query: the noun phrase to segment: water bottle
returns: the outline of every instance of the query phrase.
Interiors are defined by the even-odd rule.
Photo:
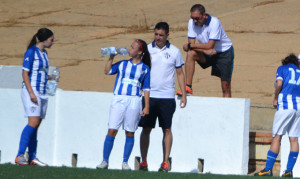
[[[101,54],[104,55],[117,55],[117,48],[115,47],[104,47],[102,48],[101,49]]]
[[[56,67],[53,71],[52,73],[51,80],[48,81],[47,86],[47,94],[51,96],[54,96],[56,92],[57,87],[59,78],[60,76],[60,72],[58,68]]]
[[[102,48],[101,49],[101,54],[104,55],[115,55],[119,54],[123,56],[124,56],[128,53],[128,49],[125,47],[115,48],[117,47],[104,47]]]
[[[121,56],[125,56],[128,52],[128,49],[125,47],[121,47],[117,49],[118,54],[123,55]]]

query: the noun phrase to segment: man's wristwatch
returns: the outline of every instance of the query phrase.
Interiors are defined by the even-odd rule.
[[[191,43],[188,43],[188,50],[191,50]]]

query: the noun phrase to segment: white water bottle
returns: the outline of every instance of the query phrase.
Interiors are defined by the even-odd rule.
[[[128,53],[128,49],[125,47],[115,48],[117,47],[104,47],[102,48],[101,49],[101,54],[104,55],[115,55],[119,54],[123,56],[124,56]]]
[[[118,54],[123,55],[121,56],[125,56],[128,52],[128,49],[125,47],[121,47],[117,49]]]
[[[59,78],[60,76],[60,72],[58,68],[56,67],[53,71],[52,73],[51,80],[48,81],[47,86],[47,94],[51,96],[54,96],[56,92],[57,87]]]

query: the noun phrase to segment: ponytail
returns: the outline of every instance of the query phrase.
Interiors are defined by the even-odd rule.
[[[149,52],[147,47],[147,43],[144,41],[140,39],[137,39],[137,41],[140,46],[140,48],[139,46],[140,50],[144,53],[142,53],[142,57],[141,58],[143,63],[149,66],[150,70],[151,68],[151,60]]]
[[[35,45],[39,42],[42,42],[46,40],[50,37],[53,36],[53,32],[50,29],[46,28],[40,28],[37,33],[33,36],[27,48],[28,49],[34,45]]]

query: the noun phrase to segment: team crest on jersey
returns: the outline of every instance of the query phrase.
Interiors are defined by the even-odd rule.
[[[170,58],[170,55],[167,51],[165,54],[165,58],[168,59]]]

